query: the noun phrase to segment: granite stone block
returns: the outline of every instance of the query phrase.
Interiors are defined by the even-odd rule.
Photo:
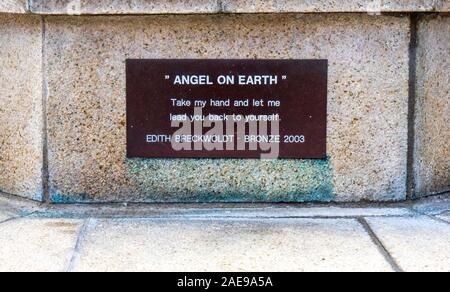
[[[27,12],[28,6],[27,0],[3,0],[1,1],[0,2],[0,13],[23,13]]]
[[[100,1],[94,0],[31,0],[31,12],[46,14],[105,14],[190,14],[213,13],[275,13],[294,12],[303,13],[326,12],[359,12],[377,14],[384,12],[448,12],[450,5],[448,0],[416,0],[412,1],[396,0],[385,1],[381,0],[348,0],[344,1],[328,0],[173,0],[169,1],[165,0],[104,0]]]
[[[0,15],[0,191],[39,200],[42,196],[43,139],[42,74],[42,29],[40,17],[36,16],[10,15]]]
[[[419,197],[442,192],[450,190],[450,57],[450,17],[433,15],[420,18],[418,25],[417,79],[417,90],[415,132],[416,137],[415,146],[414,166],[415,180],[415,196]]]
[[[389,1],[381,0],[348,0],[344,1],[328,0],[239,0],[227,0],[222,2],[224,11],[236,13],[264,13],[287,12],[314,13],[319,12],[366,12],[372,14],[378,14],[386,12],[421,12],[440,11],[444,12],[449,10],[449,4],[447,0],[416,0],[412,1],[398,0]]]
[[[276,202],[321,201],[400,200],[405,198],[406,180],[408,89],[408,46],[410,37],[408,17],[372,16],[361,14],[299,15],[204,15],[119,17],[53,17],[46,19],[46,70],[48,85],[48,113],[50,196],[54,202],[93,201],[129,201],[162,202],[271,201]],[[248,160],[164,160],[126,159],[125,82],[125,62],[126,58],[168,58],[329,59],[328,160],[290,160],[270,161]]]
[[[66,14],[70,15],[93,14],[163,14],[216,13],[220,11],[220,5],[218,0],[173,0],[169,1],[165,0],[106,0],[99,1],[95,0],[32,0],[30,8],[33,13],[44,14]]]

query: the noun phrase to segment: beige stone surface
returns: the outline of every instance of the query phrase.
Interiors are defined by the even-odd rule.
[[[27,0],[1,0],[0,3],[0,13],[25,13],[27,10]]]
[[[184,14],[191,13],[256,13],[279,12],[367,12],[371,13],[390,12],[409,12],[413,11],[424,12],[439,11],[444,12],[449,10],[450,5],[448,0],[416,0],[412,1],[398,0],[348,0],[344,1],[328,0],[174,0],[170,1],[164,0],[104,0],[100,1],[94,0],[31,0],[31,10],[36,13],[53,14],[150,14],[171,13],[175,14],[180,13]]]
[[[10,219],[15,217],[15,214],[12,213],[6,210],[4,210],[0,209],[0,222],[3,222]]]
[[[296,271],[391,271],[390,265],[386,262],[362,227],[354,220],[323,220],[319,219],[279,220],[224,220],[212,221],[204,220],[141,220],[93,221],[87,229],[78,259],[74,263],[74,271],[221,271],[259,271]]]
[[[6,195],[0,192],[0,221],[7,220],[13,218],[15,218],[27,216],[35,212],[39,209],[41,203],[36,202],[29,199],[11,195]]]
[[[446,221],[450,223],[450,212],[446,212],[442,214],[437,216],[440,219]]]
[[[408,218],[368,218],[367,220],[388,251],[400,266],[403,270],[411,272],[421,271],[436,272],[450,272],[450,224],[442,223],[425,216],[424,217]]]
[[[412,208],[414,212],[430,216],[434,216],[442,214],[446,212],[450,212],[450,193],[448,193],[438,196],[431,196],[427,198],[423,199],[417,201]]]
[[[169,13],[173,14],[198,13],[214,13],[219,12],[220,8],[219,0],[173,0],[169,1],[165,0],[137,0],[132,1],[128,0],[104,0],[100,1],[96,0],[33,0],[30,7],[32,12],[36,13],[51,14],[67,14],[71,15],[84,14],[154,14]]]
[[[47,19],[46,55],[49,95],[49,108],[48,112],[49,140],[50,192],[54,201],[78,200],[137,201],[274,201],[327,200],[347,201],[370,200],[396,200],[405,199],[407,143],[408,63],[409,19],[405,17],[372,16],[356,14],[322,15],[158,16],[134,17],[56,17]],[[126,160],[125,154],[125,63],[126,58],[298,58],[329,59],[328,162],[313,161],[195,160]]]
[[[70,260],[72,256],[81,222],[76,220],[58,219],[18,219],[0,224],[0,271],[5,272],[59,272],[64,271],[68,268]]]
[[[418,37],[418,50],[416,119],[415,132],[416,136],[415,151],[415,192],[417,196],[427,195],[450,190],[450,71],[450,17],[432,16],[422,17],[419,22]]]
[[[42,182],[41,178],[43,145],[42,134],[42,122],[43,118],[42,97],[42,35],[40,17],[34,16],[10,15],[0,15],[0,159],[0,191],[36,199],[40,199],[42,192]]]
[[[432,11],[448,11],[450,6],[448,0],[393,0],[388,1],[382,0],[347,0],[343,1],[329,0],[240,0],[227,0],[223,2],[224,11],[240,13],[260,13],[283,12],[366,12],[370,13],[395,12],[402,12],[415,11],[419,12]]]
[[[315,207],[307,208],[287,207],[283,208],[271,207],[265,208],[218,208],[196,209],[188,209],[186,210],[178,208],[165,211],[157,215],[162,217],[195,218],[201,217],[210,218],[294,218],[317,217],[321,218],[336,217],[365,217],[388,216],[413,216],[414,212],[406,208],[350,208],[328,207]]]

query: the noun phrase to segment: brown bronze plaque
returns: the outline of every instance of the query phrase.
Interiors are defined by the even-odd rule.
[[[326,159],[327,78],[328,62],[324,60],[126,60],[127,148],[127,157],[132,158],[263,158],[299,159]]]

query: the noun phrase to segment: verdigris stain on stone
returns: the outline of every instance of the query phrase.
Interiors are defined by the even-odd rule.
[[[184,161],[159,161],[161,168],[152,180],[149,185],[143,184],[144,188],[140,190],[143,194],[150,189],[157,189],[156,196],[161,196],[156,200],[163,200],[167,198],[176,202],[180,198],[190,201],[210,201],[214,202],[223,201],[234,201],[238,202],[261,201],[279,202],[304,201],[313,199],[317,201],[330,201],[332,197],[332,183],[331,172],[328,161],[297,161],[291,160],[271,161],[249,160],[245,161],[237,160],[188,160]],[[146,177],[142,177],[137,173],[131,173],[130,179],[137,179],[142,182],[146,180]],[[141,160],[135,165],[140,169],[150,162]],[[160,181],[165,181],[164,188],[159,189],[152,187]]]
[[[282,160],[278,161],[268,160],[218,160],[192,159],[182,160],[131,159],[125,163],[125,171],[129,187],[113,195],[114,200],[125,201],[132,199],[139,201],[160,202],[290,202],[315,201],[328,202],[333,200],[332,180],[329,162],[325,160]],[[51,192],[51,199],[56,202],[70,202],[99,200],[92,193],[97,186],[93,185],[93,189],[86,194],[60,194],[55,188]]]

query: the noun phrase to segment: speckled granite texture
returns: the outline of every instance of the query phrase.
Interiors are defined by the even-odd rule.
[[[448,11],[450,6],[449,0],[417,0],[413,1],[409,0],[280,0],[226,0],[221,2],[224,11],[235,13],[261,13],[284,12],[304,12],[308,13],[315,12],[367,12],[376,14],[382,12],[403,12],[414,11],[418,12],[433,11]]]
[[[43,195],[43,174],[46,170],[44,159],[49,165],[49,195],[52,202],[103,202],[107,201],[168,202],[266,201],[271,202],[332,201],[390,201],[406,199],[407,171],[410,16],[405,14],[369,15],[365,13],[259,14],[92,16],[46,16],[6,14],[26,12],[26,1],[2,0],[0,8],[0,191],[40,200]],[[150,160],[125,158],[125,62],[127,58],[174,58],[329,59],[328,160],[291,160],[269,161],[247,160]],[[448,190],[450,184],[449,55],[449,16],[442,14],[420,14],[418,25],[417,78],[416,90],[414,162],[414,196],[423,196]],[[73,1],[71,11],[66,11],[68,0],[33,0],[31,12],[47,14],[68,14],[188,13],[247,12],[252,13],[265,12],[366,11],[367,1],[227,1],[196,0],[186,1]],[[449,11],[449,1],[381,1],[381,11]],[[48,162],[43,156],[48,146]]]
[[[42,169],[43,157],[42,122],[43,118],[42,97],[42,38],[40,18],[35,16],[9,15],[0,15],[0,191],[40,200],[42,195]]]
[[[25,0],[1,0],[0,3],[0,13],[25,13],[27,10],[27,1]]]
[[[399,200],[405,199],[407,142],[408,65],[409,17],[374,16],[361,14],[331,15],[159,16],[123,17],[51,17],[46,20],[46,72],[48,84],[48,113],[50,196],[55,201],[322,201]],[[125,160],[125,62],[127,58],[318,58],[330,60],[329,75],[328,161],[184,160]]]
[[[52,14],[154,14],[169,13],[178,14],[201,13],[265,13],[288,12],[367,12],[375,13],[386,12],[409,12],[413,11],[422,12],[449,11],[450,5],[449,0],[389,0],[391,1],[382,0],[260,0],[139,0],[31,0],[31,11],[35,13]]]
[[[419,22],[418,33],[418,49],[416,118],[415,173],[415,196],[421,196],[450,190],[450,63],[450,17],[436,16],[423,16]]]

